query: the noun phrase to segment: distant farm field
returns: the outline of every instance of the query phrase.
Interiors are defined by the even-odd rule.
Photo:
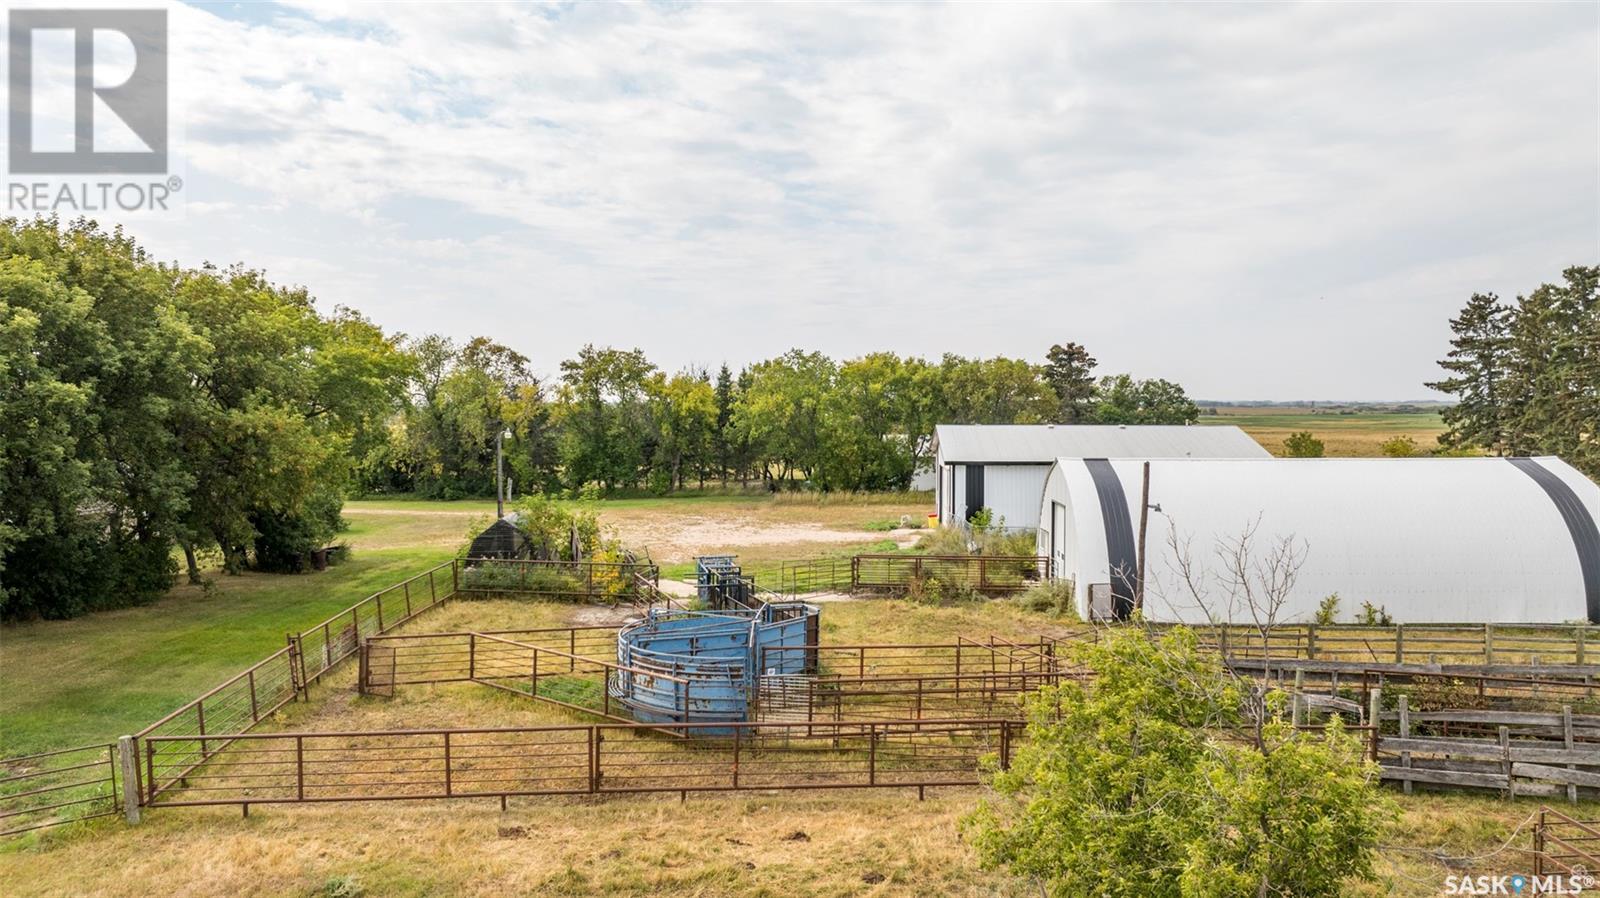
[[[1390,411],[1357,407],[1331,407],[1326,410],[1313,410],[1302,407],[1217,407],[1215,415],[1207,414],[1200,418],[1201,425],[1237,425],[1274,455],[1284,455],[1284,440],[1293,432],[1308,431],[1324,442],[1327,457],[1376,457],[1382,455],[1381,447],[1384,442],[1398,436],[1410,436],[1422,451],[1434,449],[1445,427],[1438,411]]]

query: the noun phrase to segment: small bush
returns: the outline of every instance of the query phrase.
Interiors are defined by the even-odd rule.
[[[1365,600],[1362,604],[1362,610],[1357,619],[1357,623],[1368,626],[1394,626],[1394,621],[1383,606],[1376,606]]]
[[[1331,625],[1336,623],[1340,604],[1340,598],[1336,592],[1324,598],[1320,603],[1313,622],[1318,625]]]
[[[1323,441],[1314,437],[1310,431],[1293,432],[1284,442],[1285,456],[1295,458],[1319,458],[1324,456],[1325,448]]]
[[[1076,605],[1073,599],[1074,585],[1072,581],[1064,580],[1050,580],[1035,584],[1017,595],[1013,601],[1023,610],[1067,617],[1073,620],[1078,620]]]
[[[1380,446],[1380,450],[1385,457],[1406,458],[1415,456],[1419,454],[1419,447],[1415,440],[1408,435],[1399,435],[1384,441]]]

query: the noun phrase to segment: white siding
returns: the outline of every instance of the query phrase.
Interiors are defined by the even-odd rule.
[[[992,510],[995,524],[1011,528],[1033,529],[1040,526],[1040,500],[1045,480],[1052,466],[1047,465],[986,465],[984,477],[984,506]]]

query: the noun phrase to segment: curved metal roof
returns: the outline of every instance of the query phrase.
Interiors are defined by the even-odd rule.
[[[938,456],[947,463],[1021,463],[1052,464],[1058,457],[1145,458],[1269,458],[1270,453],[1238,427],[1227,425],[944,425],[935,427]]]
[[[1402,622],[1554,622],[1600,619],[1600,487],[1557,458],[1373,459],[1151,460],[1150,513],[1146,534],[1145,614],[1153,619],[1203,622],[1212,617],[1250,621],[1248,608],[1227,585],[1229,564],[1222,556],[1254,526],[1252,561],[1258,575],[1274,545],[1291,536],[1304,548],[1304,560],[1289,600],[1277,617],[1281,622],[1308,621],[1325,595],[1339,593],[1341,621],[1348,621],[1368,601]],[[1062,458],[1047,479],[1041,521],[1049,521],[1052,500],[1067,505],[1068,560],[1059,574],[1085,584],[1113,582],[1112,556],[1128,559],[1127,543],[1138,526],[1143,463],[1135,460],[1102,462],[1100,483],[1086,460]],[[1180,578],[1182,556],[1188,554],[1209,598],[1198,603]]]

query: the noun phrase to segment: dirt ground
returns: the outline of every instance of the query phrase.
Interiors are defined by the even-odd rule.
[[[801,558],[829,549],[892,540],[901,547],[914,543],[921,531],[907,528],[867,529],[868,523],[884,528],[891,523],[922,518],[928,509],[912,504],[857,505],[751,502],[710,507],[692,500],[638,506],[624,503],[613,507],[600,503],[600,519],[630,548],[645,549],[659,565],[691,562],[696,555],[727,552]],[[488,513],[446,505],[436,509],[386,507],[385,502],[355,501],[348,503],[343,513],[353,526],[347,540],[358,550],[427,544],[449,549],[459,546],[476,523],[490,520]]]

